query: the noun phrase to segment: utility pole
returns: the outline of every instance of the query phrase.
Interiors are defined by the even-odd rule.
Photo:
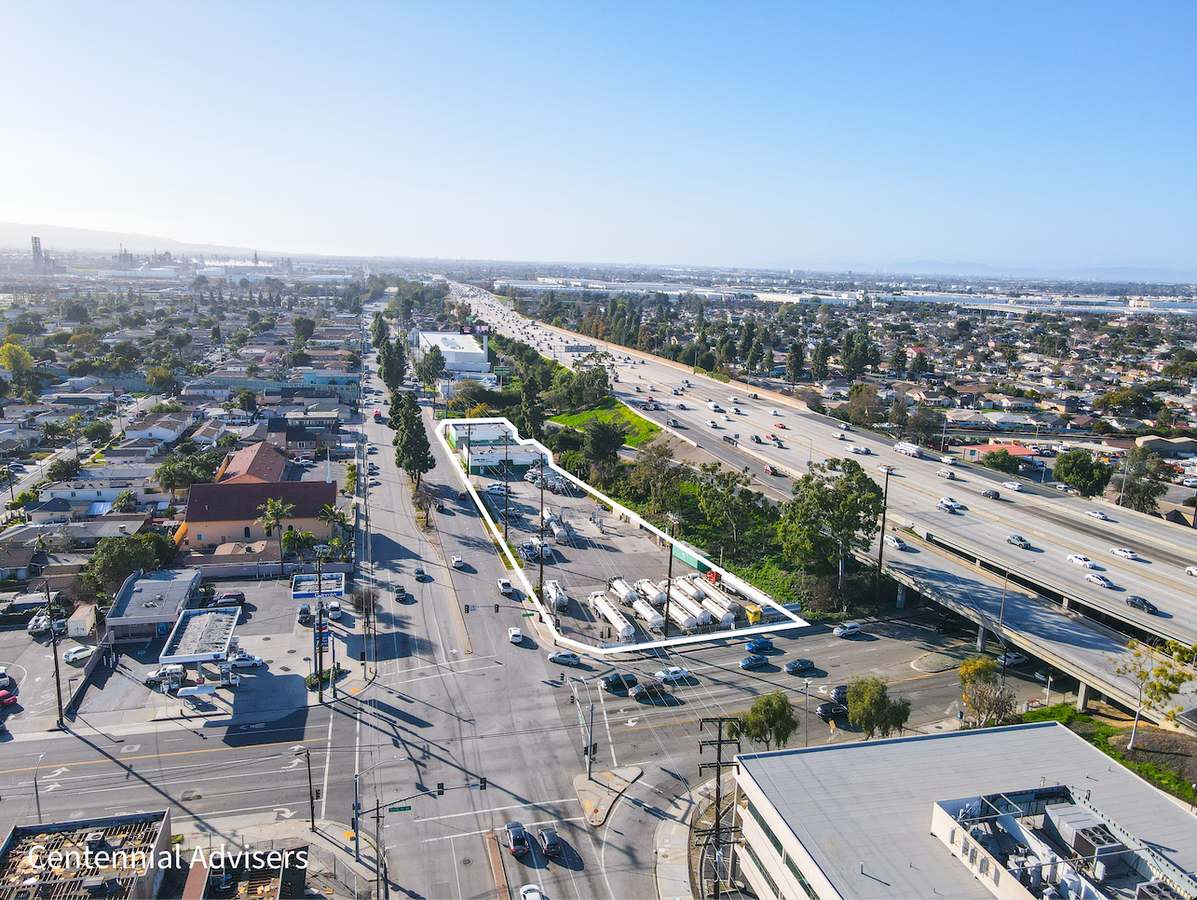
[[[672,566],[674,554],[672,541],[668,540],[667,544],[669,552],[667,567],[666,598],[664,609],[664,618],[663,637],[668,640],[670,604],[673,587],[672,582]],[[673,529],[677,521],[676,515],[672,513],[666,513],[670,526],[667,537],[672,538]]]
[[[503,437],[505,451],[504,478],[504,542],[508,544],[509,498],[510,494],[508,480],[509,482],[509,449],[511,437],[509,433],[505,429]]]
[[[587,771],[588,781],[591,777],[594,755],[594,744],[593,740],[594,728],[594,705],[592,701],[589,707],[589,727],[587,760],[588,760]]]
[[[310,759],[310,749],[305,747],[296,751],[296,755],[303,754],[306,759],[309,788],[310,824],[310,830],[314,833],[316,830],[314,822],[315,812],[315,794]]]
[[[875,602],[880,606],[880,592],[882,573],[882,567],[888,497],[888,485],[890,477],[891,467],[886,467],[881,522],[875,589]]]
[[[540,558],[539,567],[538,593],[541,603],[544,604],[544,592],[543,588],[544,582],[544,528],[545,524],[544,505],[544,468],[542,463],[540,471],[540,517],[539,534],[540,545],[538,553]]]
[[[56,727],[60,730],[64,728],[64,714],[61,691],[60,658],[59,659],[55,613],[51,604],[49,583],[47,578],[44,584],[51,635],[52,649],[54,664],[57,710],[57,723]]]
[[[713,895],[716,900],[720,897],[720,875],[718,865],[721,856],[722,830],[721,826],[722,812],[721,806],[722,796],[721,784],[723,767],[734,763],[722,759],[723,746],[734,744],[738,753],[740,749],[739,739],[724,738],[724,727],[737,720],[733,717],[702,717],[699,722],[701,732],[708,723],[717,727],[717,736],[715,740],[700,740],[700,756],[704,747],[711,746],[715,747],[716,759],[715,763],[699,763],[699,774],[708,769],[715,769],[715,805],[714,824],[712,830],[716,861],[714,875]]]

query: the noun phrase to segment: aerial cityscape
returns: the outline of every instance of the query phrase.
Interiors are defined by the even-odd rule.
[[[0,898],[370,898],[536,900],[931,898],[1197,899],[1197,6],[1188,3],[949,6],[915,3],[594,6],[537,4],[63,3],[1,7],[7,81],[0,248],[0,728]]]

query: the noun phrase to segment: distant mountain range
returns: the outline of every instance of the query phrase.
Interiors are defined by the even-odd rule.
[[[121,246],[135,253],[147,254],[152,251],[177,253],[230,254],[248,257],[255,252],[255,248],[185,242],[170,238],[59,226],[0,222],[0,247],[31,251],[30,237],[40,236],[43,251],[51,256],[57,251],[96,251],[116,254]],[[260,255],[279,256],[278,252],[267,252],[258,248]]]
[[[312,258],[312,254],[287,253],[282,251],[180,241],[172,238],[59,226],[0,222],[0,248],[9,248],[29,252],[31,236],[40,236],[43,249],[49,255],[63,251],[93,251],[116,254],[121,246],[137,254],[146,254],[152,251],[247,257],[257,251],[261,257],[287,256]],[[1036,269],[1012,267],[997,267],[975,262],[944,262],[933,259],[880,265],[850,265],[837,270],[884,275],[911,275],[957,277],[1036,279],[1060,281],[1141,282],[1184,284],[1197,282],[1197,271],[1122,267],[1070,269]]]
[[[1169,283],[1182,284],[1197,282],[1197,271],[1124,267],[1102,267],[1071,269],[1038,269],[1011,267],[998,267],[976,262],[945,262],[934,260],[922,260],[913,262],[898,263],[852,270],[871,272],[875,274],[933,275],[956,277],[975,277],[1111,282]]]

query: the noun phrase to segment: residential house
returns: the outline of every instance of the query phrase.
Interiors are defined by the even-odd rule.
[[[30,524],[41,525],[71,521],[74,516],[75,509],[67,499],[58,497],[50,499],[28,503],[25,507],[25,513]]]
[[[293,506],[293,510],[284,527],[288,531],[310,532],[323,542],[333,537],[331,526],[316,518],[325,505],[335,506],[337,501],[337,482],[315,481],[294,482],[252,482],[197,484],[190,488],[185,521],[174,537],[180,546],[213,548],[231,541],[253,542],[275,537],[258,522],[268,498]]]
[[[33,546],[0,546],[0,580],[5,581],[11,580],[26,581],[40,574],[43,566],[34,560],[44,559],[44,555]]]
[[[115,446],[105,450],[105,458],[109,460],[136,461],[144,461],[165,452],[165,441],[153,438],[142,438],[140,439],[126,439]]]
[[[270,443],[263,441],[237,451],[227,456],[213,479],[217,483],[274,483],[282,481],[286,470],[287,458],[286,454]]]
[[[126,439],[149,438],[155,438],[170,444],[180,439],[191,423],[191,415],[184,412],[179,413],[165,413],[149,415],[138,421],[129,423],[125,429]]]
[[[196,443],[210,447],[215,445],[227,434],[232,433],[225,423],[214,420],[207,420],[190,436]]]
[[[228,400],[231,390],[228,384],[223,384],[205,379],[197,379],[186,384],[181,391],[182,397],[197,400],[201,400],[205,398],[223,401]]]

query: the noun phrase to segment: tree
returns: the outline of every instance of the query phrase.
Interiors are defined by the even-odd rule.
[[[249,412],[254,412],[257,407],[255,392],[247,388],[243,388],[238,392],[237,399],[237,405],[242,411]]]
[[[293,320],[293,329],[296,341],[300,343],[305,342],[311,338],[315,328],[316,323],[314,319],[304,316],[296,316]]]
[[[882,490],[856,461],[849,459],[830,459],[823,463],[817,463],[793,485],[793,499],[783,506],[779,535],[784,552],[791,561],[800,564],[821,563],[838,565],[839,581],[843,580],[845,560],[851,549],[868,545],[878,530],[883,501]],[[842,474],[837,478],[831,474],[838,469]]]
[[[1176,710],[1170,706],[1172,699],[1189,679],[1181,660],[1132,639],[1127,645],[1130,654],[1129,658],[1110,657],[1114,673],[1131,681],[1137,693],[1137,704],[1134,722],[1127,750],[1133,750],[1139,722],[1144,709],[1159,712],[1171,723],[1176,720]],[[1181,645],[1170,642],[1169,647],[1179,648]]]
[[[32,355],[25,348],[13,343],[5,343],[0,348],[0,365],[12,374],[14,383],[23,383],[33,371],[36,363]]]
[[[805,344],[801,341],[796,341],[791,345],[786,362],[785,380],[792,385],[802,379],[805,362]]]
[[[394,344],[390,344],[386,357],[382,361],[384,370],[382,374],[383,381],[391,390],[395,390],[403,383],[407,373],[407,357],[402,341],[397,340]],[[439,348],[435,348],[439,352]]]
[[[757,699],[748,710],[733,721],[729,734],[732,738],[743,737],[764,743],[767,751],[773,747],[784,748],[791,736],[797,728],[798,722],[789,699],[782,691],[776,690]]]
[[[154,570],[157,560],[154,549],[137,536],[127,535],[103,539],[97,542],[96,548],[83,567],[83,574],[112,596],[129,576],[140,570]]]
[[[664,512],[674,507],[677,496],[680,471],[673,461],[673,451],[668,441],[651,444],[640,449],[635,462],[631,467],[628,478],[629,485],[641,496],[647,497],[646,510],[651,514]]]
[[[219,324],[214,324],[211,329],[210,336],[211,339],[214,344],[220,344],[221,340],[221,330]]]
[[[284,555],[294,555],[298,561],[302,561],[308,553],[315,548],[317,541],[313,533],[307,531],[301,532],[290,529],[281,535],[280,545],[281,551]]]
[[[118,494],[114,501],[114,509],[119,512],[128,512],[135,508],[137,502],[136,493],[131,489],[126,489]]]
[[[907,370],[908,364],[908,355],[905,349],[900,346],[893,351],[890,360],[890,370],[891,374],[896,375],[903,373]]]
[[[1111,477],[1112,471],[1108,465],[1097,461],[1089,451],[1082,449],[1074,449],[1059,454],[1056,458],[1053,468],[1054,477],[1088,497],[1099,495],[1103,492]]]
[[[618,454],[628,436],[622,425],[596,418],[587,423],[584,434],[583,450],[586,458],[590,463],[604,468],[613,466],[618,459]]]
[[[445,359],[439,347],[433,346],[422,357],[416,367],[416,375],[420,382],[426,386],[435,384],[445,370]]]
[[[868,383],[853,384],[850,389],[847,410],[849,420],[853,423],[865,427],[869,427],[882,419],[882,413],[876,386]]]
[[[959,677],[963,699],[970,713],[970,722],[977,727],[984,727],[987,723],[1000,724],[1011,715],[1015,707],[1016,698],[1013,689],[999,685],[999,671],[996,661],[987,657],[976,656],[965,660],[960,666]]]
[[[96,445],[100,445],[107,444],[112,438],[112,423],[102,420],[97,420],[86,425],[82,430],[82,436]]]
[[[280,556],[280,578],[283,573],[283,524],[293,516],[295,511],[294,504],[284,502],[275,498],[268,498],[265,503],[258,507],[261,516],[255,522],[263,527],[268,537],[273,531],[277,537]]]
[[[824,338],[816,347],[811,358],[810,369],[812,377],[817,380],[821,380],[826,379],[829,373],[828,361],[831,355],[831,344]]]
[[[1005,449],[983,453],[980,461],[981,465],[1004,473],[1013,475],[1018,474],[1020,467],[1020,460]]]
[[[349,530],[349,523],[346,515],[331,504],[325,504],[317,514],[317,520],[325,524],[329,525],[331,533],[334,535],[345,533]]]
[[[847,700],[849,722],[861,729],[865,739],[869,739],[878,731],[884,739],[894,730],[901,730],[909,719],[911,704],[907,697],[891,700],[888,695],[888,689],[884,682],[875,677],[856,678],[849,684]]]
[[[396,463],[408,476],[414,488],[418,488],[423,474],[433,469],[436,464],[436,458],[432,453],[418,405],[413,392],[403,391],[397,417],[393,404],[391,420],[396,424]]]
[[[907,438],[916,444],[930,445],[934,440],[942,427],[943,421],[942,415],[932,408],[919,405],[908,416],[906,431]]]
[[[60,457],[47,467],[47,477],[53,482],[68,480],[77,476],[81,472],[83,467],[81,461],[76,457],[71,458]]]
[[[1135,447],[1128,454],[1122,470],[1115,473],[1111,479],[1112,485],[1120,494],[1119,505],[1144,513],[1157,513],[1157,500],[1167,492],[1167,466],[1159,456],[1147,448]]]
[[[908,370],[909,375],[916,378],[920,375],[927,374],[933,370],[924,352],[918,351],[909,365]]]
[[[543,405],[540,400],[539,393],[539,386],[534,377],[528,377],[521,382],[521,401],[518,419],[518,425],[522,434],[526,437],[539,439],[543,436],[545,415]]]
[[[174,373],[170,369],[159,366],[148,369],[146,375],[146,380],[147,386],[154,390],[158,390],[170,393],[174,391],[176,384]]]
[[[733,549],[739,544],[741,528],[755,510],[760,509],[765,502],[763,494],[746,489],[752,484],[752,477],[738,470],[724,469],[718,461],[700,465],[700,485],[697,498],[699,510],[711,524],[722,524],[725,539],[729,538]]]

